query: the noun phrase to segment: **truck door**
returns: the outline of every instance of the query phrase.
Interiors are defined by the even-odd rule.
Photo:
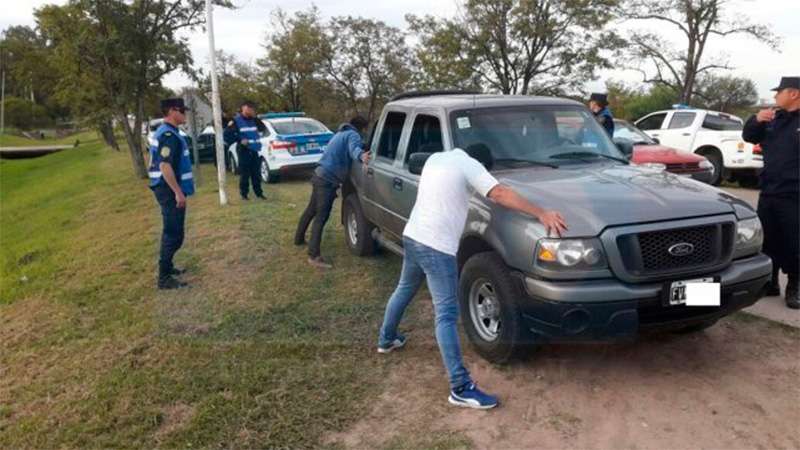
[[[406,138],[405,125],[408,116],[407,112],[401,110],[393,111],[389,110],[386,114],[381,127],[374,137],[372,144],[373,158],[366,171],[364,195],[365,202],[372,212],[377,225],[385,232],[392,234],[395,239],[399,239],[402,233],[402,227],[398,228],[398,224],[403,223],[396,213],[398,201],[397,195],[402,193],[403,181],[399,178],[403,169],[396,164],[402,140]]]
[[[690,152],[693,150],[692,145],[696,134],[696,130],[699,128],[698,117],[698,113],[694,111],[674,111],[667,119],[664,126],[659,132],[659,139],[661,144],[678,149],[684,152]]]

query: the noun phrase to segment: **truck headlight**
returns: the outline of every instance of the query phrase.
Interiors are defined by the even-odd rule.
[[[734,254],[734,258],[746,256],[760,252],[763,241],[763,232],[760,220],[756,217],[738,221],[736,231],[736,241]]]
[[[579,270],[594,270],[606,268],[606,262],[599,239],[540,239],[537,245],[536,252],[536,262],[539,266],[550,269],[562,269],[567,268]]]

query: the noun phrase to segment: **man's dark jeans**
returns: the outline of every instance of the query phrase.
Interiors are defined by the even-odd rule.
[[[173,269],[173,257],[178,250],[182,246],[184,239],[184,231],[186,208],[177,208],[174,192],[164,182],[153,188],[155,197],[161,209],[163,224],[159,262],[159,279],[164,279],[169,277]]]
[[[295,236],[295,243],[299,244],[305,241],[305,234],[313,218],[313,224],[309,243],[308,252],[309,256],[313,258],[320,256],[320,248],[323,229],[330,215],[334,200],[337,196],[336,192],[338,185],[325,180],[315,175],[311,178],[312,192],[308,205],[300,219]]]
[[[787,274],[790,280],[797,280],[800,275],[800,208],[798,204],[800,200],[797,194],[780,194],[768,195],[762,193],[759,198],[757,212],[763,228],[764,237],[763,246],[763,252],[772,258],[773,264],[773,280],[777,280],[777,273],[780,268]]]
[[[252,184],[254,195],[261,197],[263,193],[261,185],[260,170],[261,161],[259,155],[255,152],[246,148],[239,148],[237,145],[237,152],[240,174],[240,181],[239,186],[241,197],[247,197],[249,190],[249,184]]]

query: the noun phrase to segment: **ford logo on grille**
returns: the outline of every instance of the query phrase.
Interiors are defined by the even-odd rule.
[[[688,256],[694,252],[694,245],[689,243],[679,243],[669,247],[668,251],[671,255],[679,257]]]

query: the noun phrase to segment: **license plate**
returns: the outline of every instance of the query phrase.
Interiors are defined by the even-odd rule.
[[[701,283],[712,284],[718,287],[718,284],[714,282],[714,278],[708,277],[709,278],[704,278],[688,280],[678,281],[671,283],[669,294],[668,303],[670,306],[685,305],[687,304],[687,286],[690,284]]]
[[[307,151],[305,147],[301,146],[302,147],[296,147],[296,149],[295,150],[290,152],[290,154],[295,155],[302,155],[307,153]]]

